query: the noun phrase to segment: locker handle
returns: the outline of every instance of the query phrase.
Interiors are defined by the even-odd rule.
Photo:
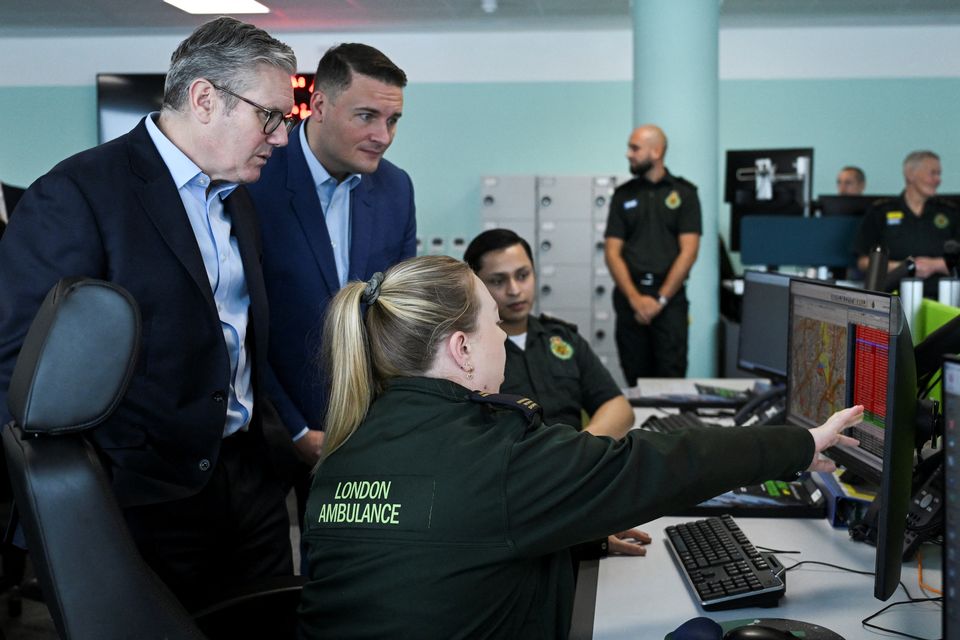
[[[492,195],[488,195],[483,198],[483,205],[488,207],[493,205],[495,201],[495,199]]]
[[[606,334],[604,330],[597,330],[595,333],[595,337],[599,340],[600,340],[604,339]]]
[[[552,289],[550,285],[542,285],[541,288],[541,293],[545,295],[549,295],[552,291]]]
[[[552,247],[552,243],[550,241],[546,240],[542,242],[541,243],[540,247],[542,251],[547,252],[545,251],[550,251]]]
[[[601,285],[599,285],[595,288],[595,292],[599,295],[603,295],[606,291],[605,286]]]

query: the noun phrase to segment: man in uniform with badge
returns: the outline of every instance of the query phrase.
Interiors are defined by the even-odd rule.
[[[909,257],[915,262],[915,277],[925,279],[924,296],[937,297],[937,276],[950,276],[944,257],[944,244],[950,240],[960,240],[960,212],[949,202],[935,196],[941,181],[941,165],[939,156],[931,151],[921,150],[908,154],[903,163],[905,189],[898,197],[883,199],[873,204],[863,218],[854,247],[858,257],[858,268],[867,271],[870,251],[879,246],[888,253],[888,269],[893,270]]]
[[[619,357],[626,381],[633,386],[640,377],[685,377],[687,364],[688,326],[688,302],[685,294],[684,283],[697,257],[701,232],[701,209],[695,185],[670,173],[663,164],[668,142],[664,133],[658,126],[648,124],[634,129],[628,142],[627,156],[631,172],[636,178],[618,187],[611,200],[605,236],[605,255],[607,266],[616,284],[613,299],[616,316],[616,339]]]
[[[502,329],[507,335],[504,380],[500,388],[501,393],[530,397],[542,406],[544,425],[565,424],[581,428],[583,411],[589,416],[589,422],[583,429],[591,433],[621,439],[634,424],[634,411],[610,374],[572,324],[546,315],[532,316],[535,301],[536,281],[531,249],[527,241],[509,229],[492,229],[482,233],[472,240],[464,253],[464,260],[478,276],[497,303]],[[609,537],[609,551],[642,556],[646,551],[642,545],[650,542],[648,535],[636,529]]]

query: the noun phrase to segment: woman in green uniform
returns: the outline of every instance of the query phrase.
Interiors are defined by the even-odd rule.
[[[367,283],[349,282],[334,299],[326,319],[324,360],[330,371],[331,392],[326,424],[325,457],[316,470],[305,519],[309,573],[300,608],[300,633],[302,638],[566,638],[569,628],[574,589],[568,547],[656,518],[682,504],[694,504],[736,486],[755,483],[807,469],[824,470],[833,467],[817,453],[837,443],[857,444],[840,432],[860,419],[862,406],[838,412],[819,428],[776,427],[692,430],[678,435],[633,431],[621,440],[598,438],[565,426],[541,427],[538,405],[524,398],[496,395],[503,378],[504,340],[494,299],[466,264],[444,256],[426,256],[405,261]],[[720,451],[737,451],[736,460],[716,454]]]

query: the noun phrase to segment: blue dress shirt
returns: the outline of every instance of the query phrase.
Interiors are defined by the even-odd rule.
[[[158,114],[154,111],[146,119],[146,128],[161,157],[171,173],[198,244],[216,305],[230,361],[231,381],[223,437],[228,436],[248,426],[252,414],[253,394],[251,383],[251,363],[245,344],[248,320],[249,296],[237,241],[231,234],[231,219],[224,209],[223,201],[238,185],[234,183],[219,183],[211,186],[211,179],[161,132],[154,121]]]
[[[318,195],[330,239],[335,261],[340,287],[345,286],[349,276],[350,226],[350,194],[362,179],[360,174],[352,174],[339,183],[320,163],[310,149],[306,137],[306,123],[299,128],[301,146]]]

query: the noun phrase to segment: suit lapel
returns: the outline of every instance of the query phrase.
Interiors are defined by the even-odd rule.
[[[289,143],[287,155],[287,188],[290,193],[293,211],[311,248],[315,260],[330,294],[335,293],[340,287],[331,242],[314,182],[305,161],[301,156],[306,153],[311,153],[310,149],[303,149],[300,143],[299,129],[296,129],[289,134]],[[301,123],[298,127],[306,126]]]
[[[167,168],[148,134],[145,124],[142,120],[127,138],[133,172],[143,180],[143,186],[139,195],[144,210],[168,246],[193,279],[211,308],[215,308],[212,292],[197,242],[178,193]]]
[[[366,273],[376,220],[375,210],[372,204],[371,184],[373,176],[365,175],[354,189],[351,195],[351,207],[350,230],[351,239],[350,254],[350,279],[357,279],[364,280],[368,277]]]
[[[232,236],[236,237],[244,272],[244,276],[250,298],[250,315],[256,349],[256,355],[258,359],[266,352],[268,318],[265,287],[261,265],[262,252],[257,219],[253,203],[245,187],[239,186],[224,201],[225,211],[230,215]]]

